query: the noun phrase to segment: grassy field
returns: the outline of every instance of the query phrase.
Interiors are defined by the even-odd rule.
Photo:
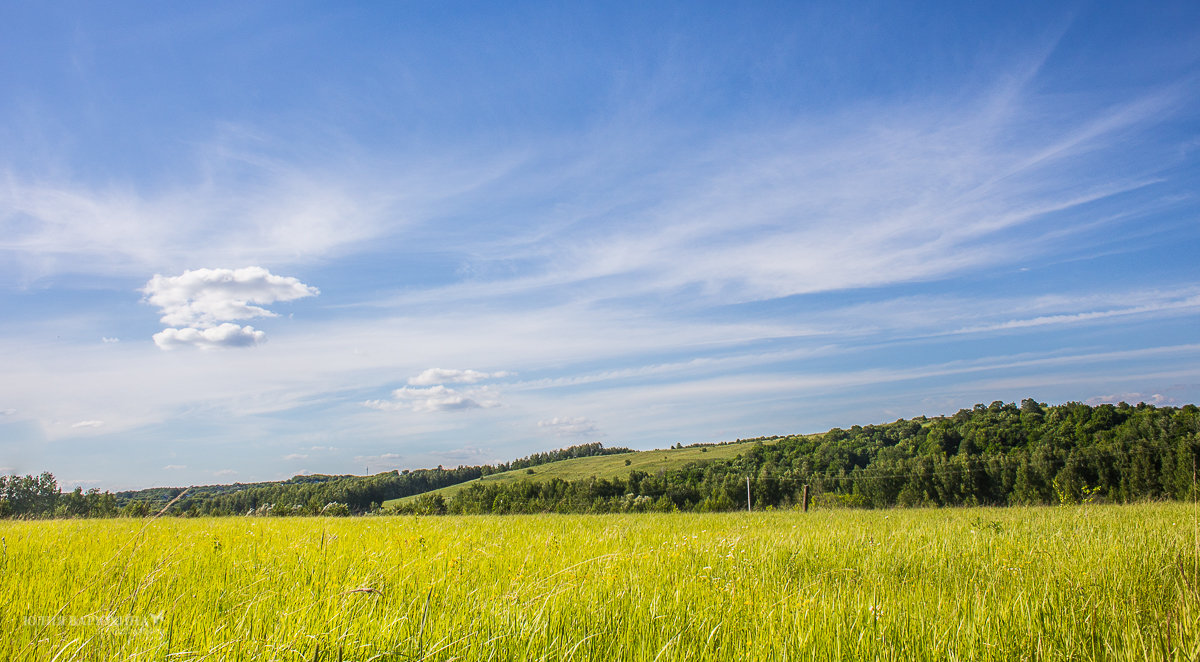
[[[254,518],[0,522],[0,660],[646,660],[1194,660],[1200,653],[1196,512],[1190,504],[1054,508],[783,512],[753,514],[319,519]]]
[[[523,480],[541,481],[558,478],[569,481],[586,479],[590,477],[603,478],[627,477],[631,469],[652,473],[666,469],[675,469],[694,463],[701,463],[734,458],[759,441],[742,442],[720,445],[644,451],[611,455],[576,458],[549,463],[529,468],[499,473],[432,491],[424,494],[439,494],[446,498],[476,483],[505,483]],[[420,494],[384,502],[383,507],[417,498]],[[778,437],[760,442],[766,444],[777,442]]]

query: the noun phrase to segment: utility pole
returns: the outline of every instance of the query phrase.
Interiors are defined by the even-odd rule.
[[[751,502],[750,479],[748,475],[746,479],[747,493],[747,511],[752,513]]]

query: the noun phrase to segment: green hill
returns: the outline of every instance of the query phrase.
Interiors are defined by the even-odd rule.
[[[610,455],[575,458],[539,465],[528,469],[519,469],[485,476],[421,494],[385,501],[382,506],[387,507],[414,499],[420,496],[436,494],[448,498],[459,491],[478,483],[493,484],[513,483],[521,480],[546,481],[556,478],[568,481],[582,480],[592,477],[608,479],[627,476],[633,470],[655,473],[661,470],[677,469],[693,463],[703,463],[734,458],[758,443],[773,444],[783,437],[774,437],[711,445],[696,445],[680,448],[642,451]]]

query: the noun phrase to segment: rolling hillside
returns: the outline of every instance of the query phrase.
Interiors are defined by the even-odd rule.
[[[569,481],[585,479],[592,477],[605,478],[625,477],[633,470],[654,473],[660,470],[679,468],[694,463],[701,463],[734,458],[757,443],[773,444],[783,437],[775,437],[715,445],[691,446],[682,448],[641,451],[612,455],[575,458],[549,463],[526,469],[520,469],[494,474],[424,493],[429,494],[438,494],[446,498],[474,484],[513,483],[521,480],[544,481],[557,478]],[[414,499],[422,495],[414,495],[384,502],[384,507]]]

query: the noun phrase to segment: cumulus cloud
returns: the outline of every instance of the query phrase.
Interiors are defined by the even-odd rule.
[[[499,403],[491,399],[484,399],[488,394],[486,388],[463,392],[440,385],[424,388],[403,387],[392,392],[393,400],[368,400],[363,405],[372,408],[387,411],[392,411],[408,409],[417,412],[431,412],[464,410],[499,406]]]
[[[501,372],[487,373],[468,369],[464,370],[454,369],[431,368],[424,371],[417,376],[409,379],[407,384],[415,386],[429,386],[439,384],[473,384],[489,378],[503,378],[509,376],[509,372]]]
[[[574,436],[585,436],[598,434],[599,430],[595,423],[588,419],[580,417],[555,417],[550,419],[539,421],[538,427],[551,431],[557,436],[563,437]]]
[[[184,328],[168,328],[153,335],[153,340],[160,348],[168,350],[183,347],[196,347],[202,349],[208,349],[228,347],[245,347],[257,345],[265,341],[266,333],[251,326],[241,326],[231,323],[225,323],[208,329]]]
[[[104,422],[100,420],[85,420],[74,423],[71,427],[76,429],[87,428],[97,428],[103,426]]]
[[[319,291],[295,278],[276,275],[261,267],[251,266],[238,269],[203,269],[189,270],[178,276],[155,275],[142,290],[146,302],[159,307],[162,313],[160,321],[171,326],[154,336],[155,344],[164,349],[191,346],[207,349],[222,347],[243,347],[256,345],[265,340],[265,333],[252,327],[233,324],[237,320],[278,316],[263,305],[319,295]]]
[[[445,384],[475,384],[486,379],[508,377],[511,373],[501,371],[490,373],[467,369],[453,369],[431,368],[408,380],[409,385],[392,391],[392,400],[369,400],[362,403],[367,407],[385,411],[410,410],[416,412],[432,412],[465,410],[500,406],[491,387],[483,386],[460,391]]]
[[[275,275],[261,267],[252,266],[238,269],[200,269],[185,271],[182,275],[173,277],[155,275],[142,290],[148,303],[159,307],[163,313],[160,322],[174,326],[209,327],[221,322],[259,317],[275,317],[275,313],[254,304],[267,304],[319,295],[318,289],[306,285],[295,278]]]

